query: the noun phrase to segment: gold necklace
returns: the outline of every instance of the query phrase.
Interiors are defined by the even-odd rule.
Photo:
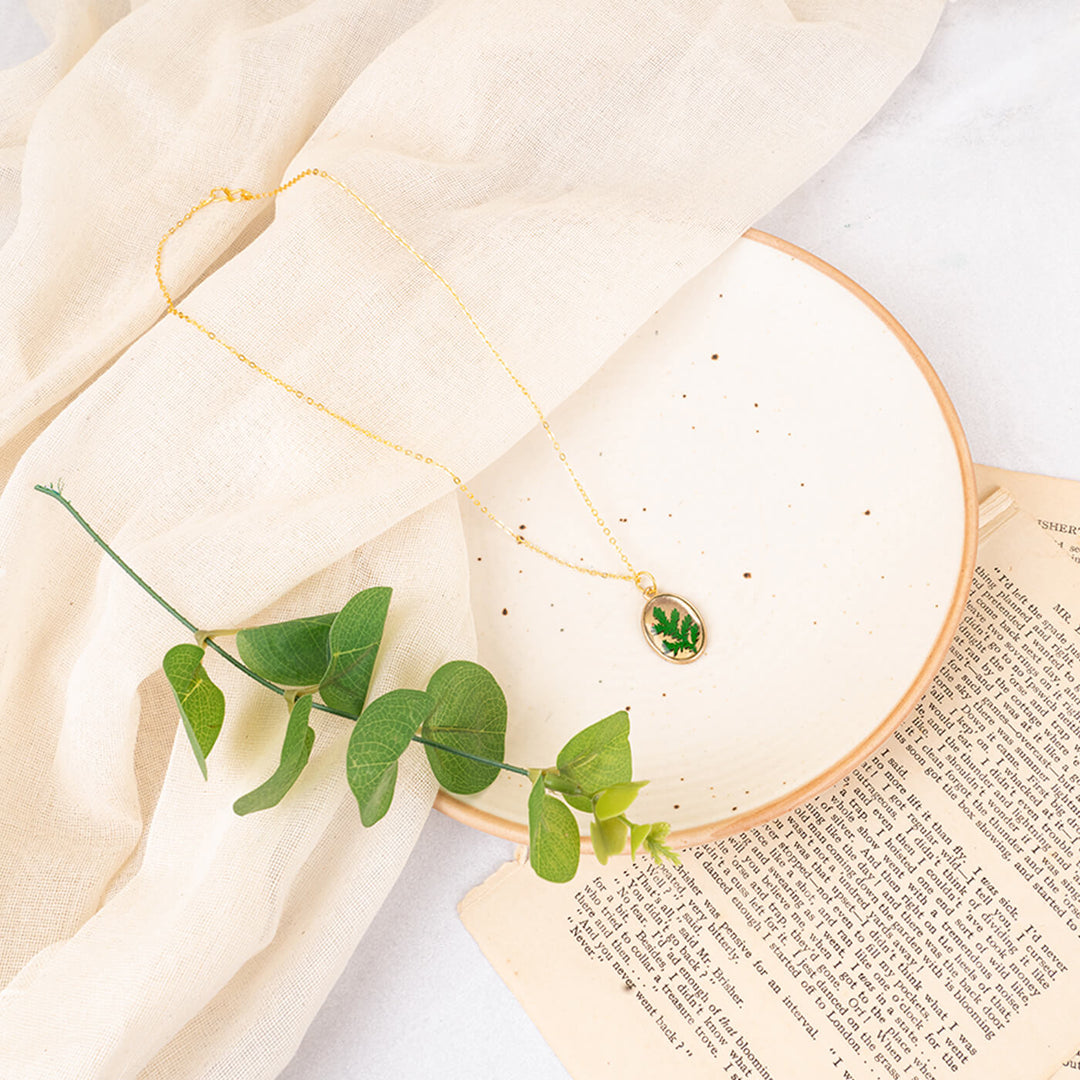
[[[374,208],[337,178],[322,170],[307,169],[271,191],[253,193],[244,189],[215,188],[169,229],[158,244],[155,262],[156,277],[170,313],[187,322],[259,374],[308,405],[375,442],[422,463],[443,470],[470,502],[515,542],[566,568],[596,577],[632,582],[646,597],[640,621],[645,638],[656,653],[671,662],[683,664],[697,659],[705,649],[705,628],[699,613],[688,600],[672,593],[660,593],[654,576],[648,571],[636,569],[601,516],[572,467],[539,404],[502,357],[460,297],[436,268],[387,222]],[[250,359],[244,353],[177,307],[165,284],[162,271],[162,255],[168,239],[206,206],[223,202],[247,202],[273,198],[309,175],[329,181],[358,203],[401,246],[410,253],[445,287],[494,357],[532,407],[559,458],[596,523],[625,566],[627,573],[604,571],[572,563],[535,544],[498,518],[450,467],[425,454],[389,440],[338,413]]]

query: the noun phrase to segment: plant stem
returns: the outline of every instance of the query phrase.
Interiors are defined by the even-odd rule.
[[[163,598],[119,556],[79,513],[58,489],[51,486],[35,485],[34,489],[55,499],[67,510],[90,537],[112,560],[155,601],[196,636],[205,640],[205,646],[210,648],[243,673],[266,688],[282,696],[286,696],[286,690],[259,675],[225,650],[210,635],[216,633],[235,633],[231,630],[202,632]],[[412,740],[485,765],[528,776],[528,770],[517,766],[480,757],[414,734]],[[358,718],[314,702],[313,709],[356,722]]]
[[[156,601],[186,627],[197,635],[200,630],[170,605],[112,550],[105,540],[91,527],[59,490],[51,486],[35,485],[35,490],[51,497],[63,505],[95,543],[105,551],[122,570]]]
[[[411,740],[426,746],[431,746],[441,750],[448,751],[477,763],[494,767],[526,776],[530,775],[527,769],[503,762],[499,762],[456,749],[451,749],[445,745],[418,735],[414,735]]]

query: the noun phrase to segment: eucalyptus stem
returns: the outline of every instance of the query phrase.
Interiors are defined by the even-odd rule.
[[[90,525],[64,496],[58,487],[35,485],[35,490],[51,497],[63,505],[95,543],[105,551],[115,563],[161,606],[197,636],[200,630],[166,601],[144,580],[114,552],[108,544]]]
[[[138,585],[155,601],[208,647],[250,678],[277,694],[286,697],[286,690],[259,675],[213,640],[213,633],[230,633],[235,631],[202,631],[172,606],[121,558],[81,515],[56,486],[35,485],[35,490],[49,496],[61,504],[95,543]],[[414,734],[412,741],[485,765],[527,776],[528,769],[478,756]],[[355,722],[359,718],[314,702],[311,708]]]
[[[457,749],[452,749],[443,744],[415,734],[411,740],[426,746],[430,746],[441,750],[445,750],[477,763],[490,766],[495,766],[501,769],[519,774],[528,777],[530,772],[526,769],[503,762],[499,762],[476,755]]]

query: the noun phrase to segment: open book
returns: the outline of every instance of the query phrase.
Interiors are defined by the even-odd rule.
[[[684,852],[681,869],[615,859],[605,869],[588,859],[569,886],[549,886],[517,862],[508,864],[461,902],[461,919],[576,1079],[746,1077],[755,1080],[892,1080],[954,1076],[964,1080],[1067,1080],[1080,1074],[1080,1056],[1060,1064],[1080,1047],[1080,571],[1067,557],[1080,562],[1080,484],[980,469],[980,552],[970,602],[946,663],[912,717],[879,752],[837,786],[790,814],[746,833]]]

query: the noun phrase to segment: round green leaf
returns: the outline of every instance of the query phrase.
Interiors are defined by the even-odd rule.
[[[242,629],[236,633],[237,649],[242,662],[263,678],[283,686],[307,687],[318,684],[325,674],[330,659],[329,644],[330,628],[338,613],[320,615]]]
[[[572,737],[558,754],[557,767],[561,774],[577,784],[588,795],[613,785],[628,782],[632,779],[632,766],[629,739],[629,717],[626,711],[620,711],[580,731]]]
[[[431,699],[425,691],[399,688],[377,698],[364,709],[352,732],[347,749],[346,768],[348,782],[358,802],[362,824],[372,826],[383,817],[391,804],[397,773],[397,760],[408,746],[412,736],[423,723],[431,708]]]
[[[566,792],[563,796],[564,801],[571,807],[584,813],[593,814],[593,801],[591,796],[576,795]]]
[[[638,851],[647,838],[652,827],[650,823],[634,824],[631,828],[631,859],[635,858]]]
[[[325,671],[319,678],[319,692],[327,707],[357,717],[364,707],[392,593],[389,587],[368,588],[354,596],[335,617],[329,632],[330,661]]]
[[[311,694],[298,698],[291,709],[278,767],[269,779],[257,788],[238,799],[234,804],[234,812],[241,816],[277,805],[297,780],[309,760],[315,737],[315,731],[308,725],[312,704]]]
[[[613,785],[601,791],[596,798],[594,808],[596,818],[601,821],[616,817],[626,811],[635,800],[641,788],[646,785],[649,781],[640,781]]]
[[[427,692],[432,701],[432,710],[423,726],[422,735],[457,750],[499,762],[504,756],[507,713],[505,696],[491,673],[478,664],[467,661],[454,661],[441,666],[429,681]],[[428,760],[438,782],[446,790],[461,794],[474,794],[488,787],[498,775],[499,768],[470,760],[432,746],[425,746]]]
[[[590,831],[594,852],[598,860],[602,865],[606,865],[610,857],[620,854],[625,846],[628,829],[626,824],[620,817],[603,821],[593,820],[590,824]]]
[[[398,763],[396,761],[386,768],[378,779],[361,809],[361,822],[366,826],[374,825],[386,814],[393,800],[398,772]]]
[[[225,700],[222,691],[211,681],[202,664],[206,650],[194,644],[186,643],[175,646],[167,652],[163,660],[163,669],[172,689],[181,715],[182,723],[203,776],[207,777],[206,760],[222,728],[225,711]]]
[[[530,863],[538,876],[546,880],[559,883],[571,880],[577,871],[580,855],[580,839],[575,818],[569,808],[560,800],[546,793],[543,778],[539,776],[532,789],[528,802],[530,842],[529,855]]]

